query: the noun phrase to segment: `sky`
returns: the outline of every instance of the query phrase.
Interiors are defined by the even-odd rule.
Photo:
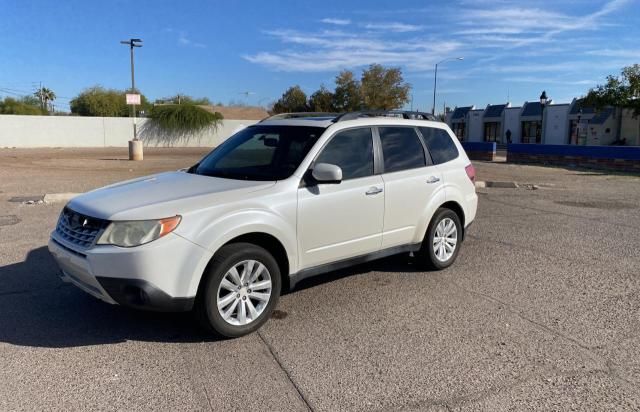
[[[129,50],[119,42],[132,37],[143,39],[143,47],[136,50],[136,86],[151,100],[181,93],[225,103],[236,102],[265,105],[278,99],[287,88],[297,84],[310,95],[322,85],[333,89],[335,75],[345,68],[358,74],[371,63],[402,68],[405,79],[412,85],[413,109],[431,110],[435,64],[445,59],[463,57],[463,61],[449,60],[438,65],[437,107],[511,103],[515,106],[537,99],[543,89],[555,103],[567,103],[606,80],[608,74],[618,74],[623,66],[640,62],[640,0],[593,0],[513,1],[509,0],[387,1],[366,0],[282,1],[103,0],[99,1],[0,0],[0,97],[31,93],[40,83],[57,93],[56,108],[67,111],[69,99],[93,85],[122,89],[130,86]]]

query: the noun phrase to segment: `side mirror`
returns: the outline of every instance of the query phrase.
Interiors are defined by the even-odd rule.
[[[336,165],[327,163],[319,163],[314,166],[312,172],[312,176],[317,183],[330,183],[337,184],[342,181],[342,171],[340,167]]]

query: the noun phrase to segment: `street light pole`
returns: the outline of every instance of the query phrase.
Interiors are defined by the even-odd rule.
[[[451,57],[442,60],[439,62],[435,64],[434,77],[433,103],[431,114],[435,115],[436,96],[437,82],[437,75],[438,65],[450,60],[462,60],[465,58],[461,57]]]
[[[138,140],[137,135],[136,112],[136,105],[132,103],[133,135],[133,139],[129,145],[129,156],[130,160],[142,160],[142,144]],[[130,58],[131,80],[131,93],[136,93],[134,70],[134,47],[142,47],[142,39],[131,38],[131,39],[119,42],[122,44],[128,45],[130,49]]]
[[[544,139],[545,135],[545,118],[544,114],[545,112],[545,108],[548,102],[548,99],[545,91],[544,90],[540,96],[541,114],[541,123],[540,142],[538,142],[536,138],[536,143],[545,143]]]

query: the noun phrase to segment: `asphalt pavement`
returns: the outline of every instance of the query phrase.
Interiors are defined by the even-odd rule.
[[[16,198],[53,193],[85,191],[118,180],[191,165],[205,152],[199,149],[148,149],[144,163],[130,163],[122,149],[80,150],[28,150],[0,149],[0,410],[264,410],[268,411],[405,410],[639,410],[640,402],[640,177],[568,169],[475,162],[480,180],[516,181],[527,184],[517,189],[479,188],[479,212],[454,266],[442,272],[422,272],[407,254],[305,280],[281,299],[274,317],[257,333],[236,340],[216,340],[200,333],[189,315],[140,312],[103,303],[56,278],[57,269],[45,246],[63,204],[28,204]]]

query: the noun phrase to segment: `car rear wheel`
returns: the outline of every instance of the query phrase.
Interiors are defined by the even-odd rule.
[[[261,247],[247,243],[235,243],[223,247],[214,257],[209,267],[196,303],[196,314],[202,326],[208,331],[226,337],[239,337],[255,331],[268,320],[277,303],[281,288],[281,277],[278,264],[270,253]]]
[[[461,247],[462,235],[462,226],[458,215],[452,210],[445,208],[441,208],[436,211],[430,223],[420,251],[418,254],[419,259],[428,267],[432,269],[439,270],[449,267],[455,260]]]

